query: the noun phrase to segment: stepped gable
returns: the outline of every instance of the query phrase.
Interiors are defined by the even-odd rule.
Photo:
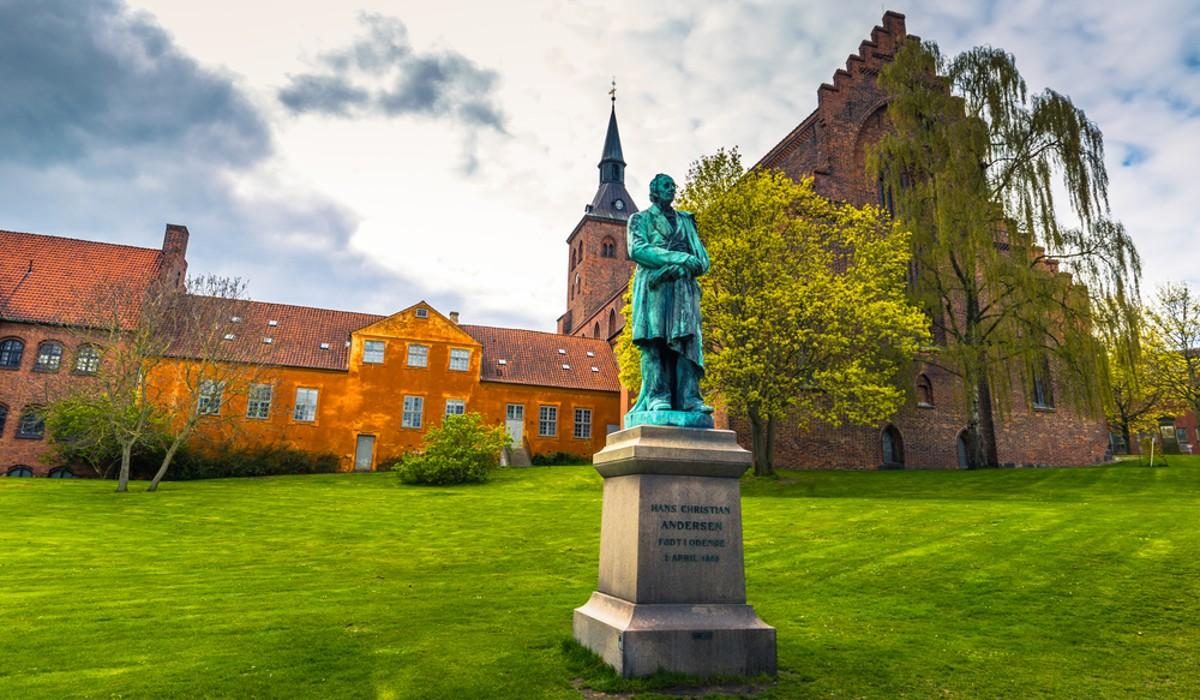
[[[760,160],[756,166],[780,169],[795,179],[813,176],[815,189],[826,197],[859,205],[878,202],[878,183],[868,183],[865,171],[865,146],[877,140],[887,128],[884,113],[887,98],[877,84],[877,77],[882,67],[892,60],[904,38],[919,39],[907,34],[904,14],[886,11],[879,26],[874,27],[868,40],[862,41],[857,52],[847,58],[845,66],[834,73],[832,81],[818,87],[818,107]]]
[[[518,329],[468,325],[460,326],[483,346],[481,377],[483,381],[489,381],[575,389],[615,392],[620,391],[618,366],[613,351],[605,340]]]
[[[90,303],[102,289],[125,285],[132,294],[143,294],[157,278],[164,263],[163,250],[29,233],[0,231],[0,320],[58,325],[85,325],[92,312]],[[124,322],[131,325],[137,318],[131,314]]]
[[[232,346],[228,355],[276,366],[345,371],[349,368],[349,348],[347,344],[353,332],[385,318],[379,315],[257,301],[232,301],[210,297],[190,296],[189,303],[210,303],[224,305],[241,320],[228,324],[227,328],[235,337],[228,341]],[[179,357],[189,357],[187,347],[175,349],[172,354]]]

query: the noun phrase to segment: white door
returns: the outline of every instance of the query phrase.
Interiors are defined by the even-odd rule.
[[[375,441],[375,436],[371,435],[358,435],[357,440],[355,456],[355,471],[371,471],[372,467],[372,460]]]
[[[515,404],[508,404],[506,411],[506,428],[513,447],[518,448],[522,447],[523,441],[524,409],[523,405]]]

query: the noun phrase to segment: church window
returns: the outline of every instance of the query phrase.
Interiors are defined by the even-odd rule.
[[[916,385],[917,391],[917,405],[923,407],[933,407],[934,403],[932,382],[926,374],[920,374],[917,379]]]
[[[903,447],[902,439],[899,431],[893,425],[889,425],[884,428],[881,435],[883,462],[883,466],[903,466],[904,462]]]
[[[593,337],[600,337],[600,325],[598,321],[594,323],[593,333]]]
[[[60,368],[63,351],[63,345],[56,341],[46,341],[39,344],[37,356],[34,367],[34,371],[51,372],[55,372]]]
[[[101,355],[99,348],[93,345],[83,345],[77,350],[74,372],[81,374],[94,374],[98,371],[100,363]]]
[[[19,368],[21,361],[24,347],[24,343],[20,340],[15,338],[10,338],[0,342],[0,367],[5,368]]]
[[[610,238],[606,238],[602,241],[601,250],[601,256],[607,258],[616,258],[616,245],[614,240]]]
[[[608,336],[612,336],[616,331],[616,318],[615,309],[610,309],[608,316]]]
[[[40,407],[32,406],[28,406],[23,411],[18,424],[16,436],[19,438],[34,439],[40,439],[44,437],[45,429],[44,419],[42,418]]]
[[[1035,409],[1048,409],[1054,407],[1053,389],[1051,379],[1049,361],[1047,357],[1043,356],[1033,368],[1031,380],[1032,388],[1032,402]]]

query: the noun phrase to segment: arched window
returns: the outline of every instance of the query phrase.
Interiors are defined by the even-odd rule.
[[[49,372],[55,372],[60,369],[63,352],[63,345],[56,341],[44,341],[38,345],[37,355],[33,369],[36,371]]]
[[[19,368],[21,361],[24,347],[24,343],[20,340],[15,338],[8,338],[0,342],[0,368]]]
[[[570,252],[570,262],[569,269],[573,271],[576,266],[577,262],[576,256],[576,252],[573,247]]]
[[[961,468],[966,468],[970,467],[967,437],[967,430],[960,431],[956,439],[957,464]]]
[[[1039,362],[1035,363],[1031,374],[1032,392],[1032,401],[1034,408],[1048,409],[1054,407],[1054,400],[1049,361],[1046,356],[1042,356]]]
[[[593,337],[600,337],[600,325],[598,321],[594,323]]]
[[[41,414],[41,407],[35,406],[27,406],[22,413],[18,425],[16,435],[19,438],[32,439],[40,439],[44,438],[45,428],[44,420]]]
[[[574,290],[577,295],[581,290],[581,276],[577,273],[575,277]]]
[[[48,473],[48,477],[54,479],[61,479],[74,478],[75,476],[69,468],[65,467],[58,467],[53,469]]]
[[[926,374],[920,374],[917,379],[916,383],[917,399],[917,405],[923,407],[932,407],[934,403],[933,389],[931,381]]]
[[[887,425],[881,433],[882,452],[883,458],[882,464],[886,467],[904,466],[903,444],[900,432],[892,425]]]
[[[581,263],[584,255],[584,250],[583,243],[581,240],[578,245],[577,250],[578,255],[577,257],[579,262]]]
[[[616,316],[615,309],[610,309],[608,316],[608,335],[611,337],[616,331]]]
[[[25,465],[15,465],[7,471],[6,476],[11,477],[33,477],[33,472],[32,468]]]
[[[616,242],[611,238],[607,237],[602,241],[601,248],[601,256],[607,258],[615,258]]]
[[[4,404],[0,403],[0,437],[3,437],[3,432],[5,427],[8,414],[8,406]]]
[[[101,357],[100,349],[96,346],[92,345],[81,345],[77,352],[74,368],[74,372],[82,374],[95,374],[99,369]]]

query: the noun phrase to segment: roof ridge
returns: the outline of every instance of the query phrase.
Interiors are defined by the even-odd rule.
[[[516,331],[524,333],[532,333],[571,340],[603,343],[607,345],[607,341],[600,338],[592,338],[567,335],[551,331],[546,331],[498,326],[490,326],[475,324],[460,324],[460,328],[473,328],[495,330]]]
[[[74,243],[83,243],[91,245],[96,245],[114,248],[123,248],[151,252],[161,254],[163,249],[158,248],[119,243],[78,238],[74,238],[52,234],[48,234],[0,229],[0,235],[7,234],[21,236],[29,236],[41,238],[47,238]]]

